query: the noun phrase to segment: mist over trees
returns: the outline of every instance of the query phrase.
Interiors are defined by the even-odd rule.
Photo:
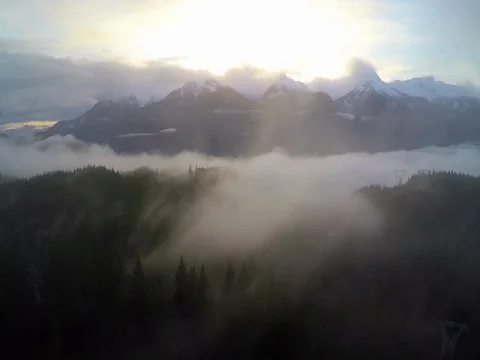
[[[246,238],[234,248],[214,230],[205,251],[200,251],[208,228],[193,227],[190,232],[183,229],[195,223],[196,206],[202,201],[223,202],[235,209],[238,205],[214,192],[229,175],[216,168],[206,169],[193,167],[177,177],[143,168],[124,174],[101,167],[89,167],[73,171],[59,171],[24,179],[0,180],[0,356],[53,359],[113,358],[214,359],[255,359],[274,358],[297,359],[439,359],[442,355],[442,334],[439,322],[450,321],[469,326],[459,337],[454,356],[459,359],[477,359],[480,353],[477,341],[480,331],[480,178],[451,172],[419,173],[396,187],[369,186],[356,192],[379,216],[375,226],[362,226],[371,221],[368,213],[359,211],[307,214],[304,207],[289,224],[268,233],[268,239]],[[245,213],[238,212],[238,218],[230,219],[233,231],[240,231],[235,225]],[[257,196],[267,202],[266,192]],[[344,207],[351,208],[353,202],[345,202]]]

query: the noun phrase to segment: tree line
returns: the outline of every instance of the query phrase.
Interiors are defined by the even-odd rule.
[[[372,232],[359,231],[344,218],[319,220],[317,224],[286,229],[275,233],[262,249],[248,255],[204,257],[164,252],[176,241],[175,234],[189,208],[221,180],[221,171],[187,169],[182,177],[144,169],[124,174],[100,167],[88,167],[71,172],[55,172],[26,179],[11,179],[0,184],[0,354],[5,357],[18,356],[51,359],[114,358],[213,359],[258,359],[263,358],[308,359],[440,359],[444,343],[441,325],[449,321],[469,327],[447,355],[460,359],[477,359],[480,353],[476,340],[480,334],[480,178],[451,172],[419,173],[401,185],[393,187],[369,186],[358,191],[381,215],[381,225]]]

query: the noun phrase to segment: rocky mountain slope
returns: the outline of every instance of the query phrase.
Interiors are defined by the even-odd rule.
[[[339,85],[346,87],[355,85],[338,98],[327,91],[314,91],[304,83],[282,76],[267,89],[262,98],[256,101],[248,98],[232,88],[214,79],[198,82],[188,82],[159,101],[143,104],[133,97],[115,101],[109,100],[100,101],[84,114],[74,119],[59,122],[43,133],[43,137],[71,134],[82,141],[107,145],[120,153],[155,151],[172,154],[187,150],[222,156],[248,155],[268,151],[280,146],[292,154],[328,154],[351,151],[377,151],[420,147],[432,145],[448,145],[459,142],[480,140],[480,99],[466,95],[462,88],[425,78],[401,82],[386,83],[372,70],[359,68],[350,77],[324,83],[331,87]]]

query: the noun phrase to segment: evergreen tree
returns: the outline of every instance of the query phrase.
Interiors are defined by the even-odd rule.
[[[164,293],[163,284],[161,276],[159,274],[155,274],[151,279],[150,278],[148,283],[149,287],[149,297],[152,304],[157,312],[163,310]]]
[[[191,314],[197,313],[200,306],[199,289],[200,291],[199,282],[199,278],[197,274],[194,266],[191,266],[188,275],[188,283],[187,287],[188,295],[188,312]]]
[[[199,288],[199,299],[202,309],[205,309],[208,304],[209,300],[209,287],[208,280],[206,274],[204,265],[202,264],[200,271]]]
[[[153,326],[153,321],[151,317],[153,313],[148,297],[149,289],[149,285],[147,282],[145,275],[145,269],[141,260],[140,257],[137,257],[135,265],[132,271],[132,311],[134,328],[138,330],[138,333],[134,333],[134,336],[138,336],[137,340],[144,341],[150,339],[154,331]]]
[[[237,280],[237,284],[238,288],[242,291],[245,291],[248,286],[249,286],[251,281],[251,277],[249,272],[245,264],[246,263],[244,263],[240,272]]]
[[[196,270],[194,266],[191,266],[188,275],[188,288],[189,296],[191,299],[196,298],[198,297],[199,289],[199,278],[197,274]]]
[[[192,292],[195,296],[197,292],[196,289],[197,288],[198,288],[199,279],[194,266],[191,266],[189,271],[188,278],[189,286],[192,290]]]
[[[224,295],[229,295],[232,291],[234,286],[235,276],[235,270],[232,264],[230,263],[229,263],[226,270],[223,286],[222,288]]]
[[[147,298],[147,284],[145,276],[145,269],[141,260],[137,255],[136,263],[132,271],[133,278],[132,279],[132,300],[140,306],[144,306]]]
[[[173,300],[176,307],[180,314],[185,315],[187,310],[188,293],[189,277],[187,273],[187,266],[182,256],[181,258],[175,274],[175,292]]]

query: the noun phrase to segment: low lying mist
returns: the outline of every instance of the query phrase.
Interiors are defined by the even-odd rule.
[[[142,167],[147,167],[173,173],[185,173],[189,166],[200,166],[205,167],[214,166],[239,170],[244,177],[271,185],[270,180],[276,178],[275,182],[287,186],[298,186],[303,187],[301,183],[331,185],[336,189],[353,189],[372,184],[391,186],[421,170],[451,170],[464,173],[480,174],[480,164],[478,160],[480,148],[472,144],[468,144],[446,147],[429,147],[417,150],[384,152],[372,154],[362,153],[351,153],[321,157],[292,157],[280,148],[259,156],[244,158],[217,158],[195,153],[187,152],[172,156],[166,156],[151,154],[133,155],[118,155],[109,148],[96,145],[88,145],[70,135],[53,137],[27,145],[16,145],[9,141],[0,138],[0,174],[17,177],[28,177],[47,172],[58,170],[72,170],[89,165],[97,165],[122,171],[127,171]]]
[[[184,153],[171,157],[147,154],[137,156],[117,155],[109,148],[96,145],[88,145],[70,136],[63,137],[55,136],[39,142],[21,146],[0,140],[0,173],[8,176],[25,177],[56,170],[70,170],[89,165],[99,165],[126,172],[143,166],[175,174],[186,175],[189,167],[218,167],[224,171],[218,183],[201,197],[187,212],[180,228],[176,233],[175,245],[172,250],[176,254],[200,253],[204,256],[228,255],[241,252],[258,251],[279,233],[283,234],[313,228],[318,232],[319,222],[328,218],[365,232],[377,231],[381,226],[381,215],[354,190],[371,184],[391,186],[407,180],[409,176],[421,170],[447,170],[475,174],[480,174],[480,149],[472,144],[445,148],[430,147],[413,151],[399,151],[373,154],[353,153],[323,157],[291,157],[280,149],[260,156],[234,159],[209,157],[194,153]],[[328,227],[326,236],[333,236],[336,230]]]
[[[448,172],[480,174],[480,148],[473,145],[371,154],[355,153],[323,157],[294,157],[279,149],[253,158],[215,158],[187,152],[172,157],[149,154],[137,156],[117,155],[110,148],[86,144],[68,135],[22,145],[0,140],[0,172],[7,177],[0,193],[0,236],[9,235],[3,243],[3,279],[11,280],[13,290],[21,279],[34,309],[49,309],[34,300],[58,296],[58,304],[64,304],[65,294],[69,294],[73,330],[79,328],[78,304],[96,304],[99,295],[124,305],[115,308],[119,317],[129,313],[131,295],[148,283],[152,304],[159,305],[148,313],[158,326],[157,336],[167,344],[177,344],[206,358],[230,358],[209,356],[217,351],[217,345],[235,354],[230,345],[245,336],[237,348],[243,351],[253,344],[273,344],[276,349],[286,342],[292,358],[319,358],[316,354],[343,354],[332,358],[389,358],[438,359],[441,337],[436,319],[468,324],[469,334],[462,346],[468,358],[478,358],[480,282],[478,277],[480,178]],[[56,170],[72,170],[90,165],[103,166],[9,183],[9,177],[27,177]],[[89,312],[97,317],[108,303],[101,302]],[[142,167],[160,170],[129,172]],[[302,351],[312,352],[316,356],[302,356]],[[38,263],[42,265],[42,272],[34,272]],[[190,332],[200,323],[198,334]],[[11,258],[26,267],[16,267]],[[107,170],[103,167],[115,169],[128,175]],[[441,171],[415,175],[419,171]],[[12,297],[11,304],[23,304]],[[24,276],[32,268],[32,278]],[[83,293],[93,298],[87,303]]]

